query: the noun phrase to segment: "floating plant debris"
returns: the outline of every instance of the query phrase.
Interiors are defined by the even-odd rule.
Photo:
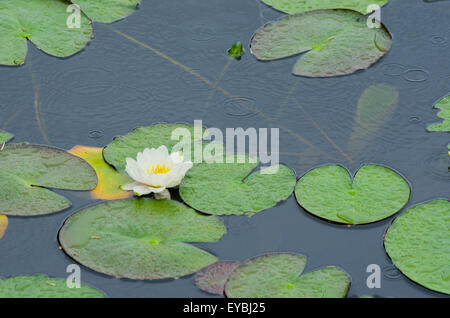
[[[300,178],[296,186],[295,193],[298,203],[308,212],[321,218],[339,223],[352,224],[363,224],[375,222],[386,218],[396,213],[408,202],[410,195],[410,188],[406,180],[396,172],[386,167],[378,165],[363,165],[354,176],[353,181],[350,174],[344,167],[337,165],[327,165],[313,169]]]
[[[241,42],[235,42],[232,47],[228,50],[228,55],[236,59],[240,59],[244,52],[244,50]]]

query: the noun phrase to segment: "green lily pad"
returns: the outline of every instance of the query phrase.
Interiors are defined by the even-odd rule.
[[[54,213],[72,206],[69,200],[43,187],[71,190],[90,190],[96,187],[97,179],[95,172],[87,162],[62,150],[55,148],[25,144],[7,144],[0,154],[0,211],[4,214],[26,216]]]
[[[100,22],[106,23],[110,23],[124,18],[132,14],[136,10],[136,6],[140,4],[141,0],[71,0],[71,3],[78,4],[86,15],[91,19]]]
[[[398,101],[399,93],[397,88],[388,84],[376,84],[367,88],[360,97],[357,108],[356,119],[350,139],[349,150],[352,153],[358,153],[362,151],[375,139],[376,135],[392,117],[395,112]]]
[[[296,180],[294,172],[289,168],[280,164],[252,172],[257,167],[258,163],[249,163],[249,157],[245,155],[245,163],[238,163],[238,156],[234,156],[234,163],[226,163],[229,156],[221,163],[203,163],[195,166],[188,171],[180,186],[179,192],[182,200],[195,209],[207,214],[226,215],[234,214],[238,215],[258,212],[274,206],[279,202],[288,198],[293,191]]]
[[[321,0],[261,0],[266,4],[280,11],[290,14],[294,14],[306,11],[310,11],[320,9],[349,9],[357,11],[363,14],[369,13],[367,11],[368,6],[373,4],[377,5],[381,7],[385,5],[389,0]]]
[[[183,149],[173,149],[181,140],[171,140],[172,132],[179,128],[189,131],[191,139],[184,142],[191,142],[192,146],[197,141],[201,140],[204,136],[194,136],[194,126],[187,124],[156,124],[148,127],[140,127],[125,135],[117,137],[105,148],[103,154],[105,161],[116,168],[120,173],[125,171],[127,157],[136,158],[138,152],[142,152],[146,148],[157,148],[160,146],[165,145],[168,149],[170,154],[173,150],[180,151]],[[201,129],[201,134],[205,133],[205,129]],[[193,155],[193,149],[191,149],[191,158]]]
[[[195,279],[195,283],[198,288],[202,290],[212,294],[223,295],[224,291],[225,284],[228,279],[232,273],[240,264],[240,262],[234,261],[220,261],[212,264],[202,269],[196,274]]]
[[[78,262],[94,270],[111,276],[135,279],[150,279],[175,278],[191,274],[208,265],[217,261],[216,257],[205,251],[191,245],[186,242],[214,242],[220,239],[227,231],[218,217],[202,215],[176,201],[166,200],[156,200],[144,198],[134,198],[107,202],[86,208],[68,218],[59,233],[59,240],[65,252]]]
[[[308,212],[322,218],[339,223],[352,224],[364,224],[378,221],[386,218],[396,213],[408,202],[410,195],[410,187],[406,180],[396,172],[386,167],[378,165],[363,165],[355,175],[353,181],[349,173],[344,167],[337,165],[327,165],[313,169],[300,178],[295,189],[295,193],[298,203]]]
[[[0,130],[0,146],[1,146],[5,143],[12,139],[13,137],[14,136],[4,131]]]
[[[0,4],[0,64],[13,66],[23,64],[25,60],[27,52],[27,39],[34,43],[37,47],[46,53],[58,57],[67,57],[76,53],[83,49],[91,39],[92,29],[86,16],[81,13],[80,20],[80,28],[68,28],[67,21],[70,14],[66,11],[68,7],[68,2],[61,0],[3,0]]]
[[[417,205],[409,209],[396,218],[387,232],[385,236],[384,243],[386,251],[391,258],[396,267],[409,278],[415,282],[429,289],[450,295],[450,238],[449,234],[450,224],[450,201],[443,199],[439,199],[430,202]]]
[[[297,75],[312,77],[326,77],[350,74],[362,69],[366,69],[385,55],[390,49],[392,42],[392,37],[387,29],[383,24],[378,28],[368,28],[365,16],[356,11],[340,9],[332,10],[319,10],[304,12],[284,17],[277,21],[268,23],[256,31],[251,43],[251,52],[260,60],[273,60],[287,57],[305,52],[294,66],[293,73]]]
[[[435,108],[440,109],[440,113],[439,111],[438,116],[444,120],[440,123],[430,124],[427,128],[429,131],[446,132],[450,132],[450,94],[439,101],[434,107]]]
[[[36,275],[34,276],[19,276],[2,279],[0,277],[0,298],[102,298],[106,297],[103,293],[82,283],[80,288],[70,288],[67,286],[66,279],[57,278],[53,278],[43,275]]]
[[[347,295],[351,282],[349,277],[344,271],[337,267],[333,266],[326,267],[301,275],[306,265],[306,257],[298,254],[282,254],[271,254],[265,255],[248,260],[234,270],[225,286],[225,293],[227,297],[232,298],[343,298]]]

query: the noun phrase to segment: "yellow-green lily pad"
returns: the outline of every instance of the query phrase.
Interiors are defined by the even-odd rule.
[[[216,242],[226,233],[226,229],[219,218],[200,214],[179,202],[168,200],[158,200],[143,198],[132,198],[123,200],[109,201],[83,209],[68,218],[59,232],[59,240],[65,252],[78,262],[96,271],[116,277],[135,279],[152,279],[175,278],[191,274],[208,265],[218,261],[215,256],[188,243],[203,242]]]
[[[60,149],[50,147],[25,144],[7,144],[0,153],[0,210],[3,214],[25,216],[48,214],[63,210],[71,206],[70,201],[60,195],[45,188],[50,188],[70,190],[91,190],[97,186],[97,177],[94,171],[87,162]]]
[[[313,169],[300,178],[296,186],[295,193],[298,203],[308,212],[321,218],[339,223],[350,224],[363,224],[375,222],[386,218],[394,214],[404,207],[409,200],[410,194],[410,187],[406,180],[396,172],[384,166],[368,164],[362,166],[355,175],[353,179],[347,170],[339,165],[327,165]]]
[[[135,11],[137,6],[140,4],[141,0],[71,0],[72,3],[79,5],[84,13],[92,20],[105,23],[110,23],[124,18],[130,15]]]
[[[432,124],[427,127],[428,131],[443,132],[450,132],[450,95],[448,95],[435,104],[434,108],[439,109],[440,109],[438,116],[444,120],[440,123],[438,123]]]

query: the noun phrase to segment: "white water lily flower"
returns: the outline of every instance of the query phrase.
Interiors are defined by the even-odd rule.
[[[173,152],[170,156],[166,146],[161,146],[158,148],[147,149],[137,154],[137,160],[130,158],[126,158],[126,172],[135,182],[124,185],[122,189],[128,191],[133,191],[139,196],[155,193],[155,198],[160,199],[170,199],[170,194],[167,188],[172,188],[179,185],[187,172],[194,164],[190,161],[185,161],[181,152]]]

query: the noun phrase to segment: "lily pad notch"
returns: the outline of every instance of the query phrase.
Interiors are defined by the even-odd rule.
[[[251,52],[258,60],[267,61],[280,59],[303,53],[293,68],[293,75],[312,77],[327,77],[345,75],[368,68],[384,56],[390,49],[392,42],[392,36],[386,27],[380,22],[380,28],[369,28],[366,23],[367,17],[356,11],[344,9],[325,9],[303,12],[286,16],[276,21],[268,23],[256,31],[251,41]]]

